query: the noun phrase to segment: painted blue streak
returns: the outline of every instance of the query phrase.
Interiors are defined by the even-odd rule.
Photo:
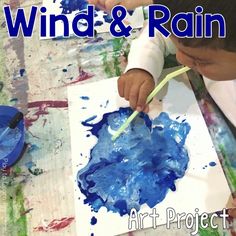
[[[152,121],[142,112],[120,137],[114,142],[111,141],[111,135],[108,131],[108,127],[114,130],[118,129],[132,112],[129,108],[121,108],[117,111],[104,114],[102,120],[96,124],[82,124],[91,127],[90,132],[98,138],[98,141],[91,151],[89,163],[77,173],[77,177],[78,185],[81,191],[86,197],[85,204],[91,205],[92,209],[97,212],[102,206],[106,207],[108,211],[117,212],[121,215],[128,214],[133,207],[139,210],[142,204],[146,203],[149,207],[153,207],[164,199],[169,189],[176,191],[175,182],[178,178],[183,177],[188,164],[189,158],[186,150],[184,146],[187,135],[191,129],[187,122],[181,123],[170,119],[166,113],[162,113]]]

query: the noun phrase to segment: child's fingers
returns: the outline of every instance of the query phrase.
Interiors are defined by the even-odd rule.
[[[232,209],[230,209],[229,208],[228,213],[231,217],[236,218],[236,208]]]
[[[136,108],[138,98],[139,94],[139,92],[140,86],[143,84],[138,83],[138,80],[137,82],[133,84],[130,90],[129,96],[129,100],[131,108],[134,109]]]
[[[118,92],[121,97],[124,97],[124,95],[125,81],[123,75],[121,75],[117,82],[118,84]]]
[[[149,105],[147,103],[143,111],[144,113],[148,113],[149,111]]]
[[[125,81],[124,94],[124,98],[128,101],[129,101],[129,97],[130,91],[132,85],[133,84],[129,82],[131,81],[127,80]]]
[[[138,96],[137,106],[136,110],[139,111],[143,111],[143,110],[145,107],[146,101],[148,96],[151,92],[153,90],[154,84],[150,83],[150,81],[145,81],[142,85],[139,91],[139,98]]]

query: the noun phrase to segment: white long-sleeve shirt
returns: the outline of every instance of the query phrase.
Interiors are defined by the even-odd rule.
[[[125,71],[135,68],[139,68],[148,71],[153,77],[156,83],[163,69],[164,63],[164,59],[167,55],[171,54],[175,54],[176,49],[170,38],[164,38],[161,33],[156,33],[156,37],[152,38],[148,37],[148,27],[144,27],[141,33],[137,39],[133,40],[128,58],[128,64]],[[230,121],[236,128],[236,80],[224,81],[214,81],[207,78],[203,76],[204,81],[207,89],[210,94],[219,107]]]

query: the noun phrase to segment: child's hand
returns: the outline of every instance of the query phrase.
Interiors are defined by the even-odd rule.
[[[141,111],[148,112],[148,105],[146,105],[146,100],[149,94],[151,93],[155,86],[155,83],[153,78],[151,74],[144,70],[140,69],[132,69],[125,73],[125,74],[121,75],[118,81],[118,87],[119,95],[131,103],[130,104],[131,108],[140,112]]]
[[[88,3],[93,4],[97,6],[103,10],[108,11],[110,11],[113,7],[117,5],[121,5],[125,7],[127,10],[131,10],[139,6],[143,6],[145,5],[152,4],[152,0],[88,0]]]

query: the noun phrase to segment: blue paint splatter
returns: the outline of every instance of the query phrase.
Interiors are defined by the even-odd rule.
[[[91,126],[93,124],[89,124],[89,122],[95,119],[96,119],[97,116],[95,115],[91,117],[82,122],[83,125],[87,126]]]
[[[109,102],[109,100],[107,100],[104,108],[107,108],[107,106]]]
[[[25,71],[25,69],[20,69],[20,71],[19,72],[21,77],[24,75]]]
[[[80,98],[84,100],[89,100],[89,97],[87,96],[81,96]]]
[[[15,104],[18,100],[18,98],[12,98],[11,100],[10,98],[10,102],[15,102]]]
[[[81,191],[86,197],[84,203],[90,205],[96,213],[102,206],[106,207],[108,211],[117,212],[122,216],[130,212],[132,208],[140,209],[141,205],[146,203],[149,207],[153,207],[164,199],[169,189],[176,191],[175,180],[184,176],[188,164],[189,158],[186,150],[184,146],[187,135],[190,131],[190,127],[188,123],[180,123],[170,119],[166,113],[162,113],[152,121],[146,114],[141,113],[120,137],[114,142],[110,141],[112,136],[109,132],[109,128],[116,131],[132,112],[130,108],[121,108],[117,111],[104,114],[102,120],[95,124],[82,123],[91,128],[90,132],[98,138],[98,142],[92,149],[90,153],[90,159],[87,165],[77,173],[77,177],[78,185]]]
[[[103,17],[105,21],[105,22],[110,23],[114,20],[113,19],[110,15],[106,14],[104,14]]]
[[[91,219],[91,225],[95,225],[97,222],[96,216],[95,218],[94,215]]]
[[[28,151],[26,152],[31,153],[40,149],[36,144],[31,144],[30,146],[29,144]]]
[[[109,105],[109,100],[108,99],[103,107],[102,103],[100,106],[101,107],[107,108],[108,103]]]
[[[209,166],[213,167],[217,165],[216,164],[215,162],[211,162],[210,161]]]
[[[94,26],[99,26],[103,25],[103,21],[99,21],[99,20],[95,22]]]
[[[36,166],[36,164],[34,162],[30,161],[26,163],[25,162],[25,166],[29,169],[30,169]]]

